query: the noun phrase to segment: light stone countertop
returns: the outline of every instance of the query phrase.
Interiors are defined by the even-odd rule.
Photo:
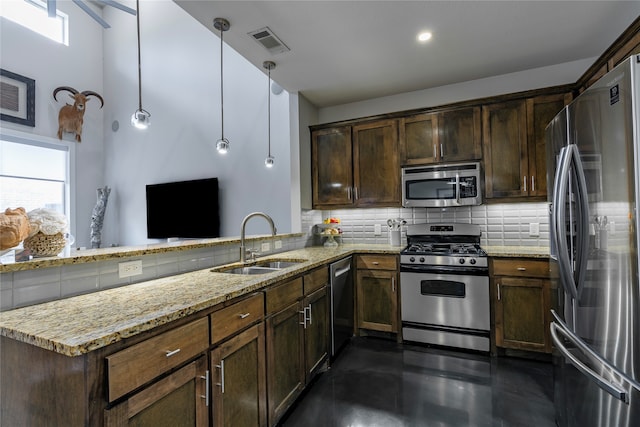
[[[5,264],[0,264],[0,273],[29,270],[66,265],[79,264],[91,262],[133,257],[152,254],[181,251],[235,244],[239,246],[240,240],[239,236],[229,238],[192,239],[166,243],[158,243],[134,246],[113,247],[79,250],[72,251],[68,256],[35,257],[31,260]],[[280,238],[302,237],[305,233],[291,233],[287,234],[278,234],[275,238],[270,235],[247,236],[246,241],[272,240]]]
[[[0,335],[70,356],[78,356],[214,306],[225,301],[256,291],[319,266],[324,265],[354,253],[370,253],[399,254],[402,246],[368,245],[347,245],[334,248],[312,247],[270,255],[262,259],[304,259],[308,261],[276,272],[259,275],[242,275],[214,272],[207,269],[181,274],[41,304],[0,312]]]
[[[484,249],[490,257],[505,257],[528,258],[549,258],[550,254],[549,247],[527,246],[482,246],[482,249]]]

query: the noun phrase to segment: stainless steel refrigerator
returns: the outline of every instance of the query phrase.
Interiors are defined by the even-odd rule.
[[[605,75],[560,112],[547,127],[547,154],[550,212],[550,239],[552,267],[558,290],[558,307],[553,312],[551,331],[554,348],[554,399],[557,426],[604,427],[623,427],[640,426],[640,254],[640,112],[640,55],[634,55]]]

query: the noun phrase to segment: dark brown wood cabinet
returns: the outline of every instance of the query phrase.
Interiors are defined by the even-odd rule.
[[[356,255],[356,289],[357,311],[357,324],[359,329],[396,333],[399,331],[398,307],[398,282],[397,257],[393,255]]]
[[[398,142],[398,128],[396,120],[385,120],[357,125],[317,130],[312,131],[312,200],[314,209],[329,209],[333,208],[399,206],[401,202]]]
[[[267,422],[266,368],[264,314],[264,294],[260,292],[242,299],[210,314],[211,342],[215,346],[210,353],[211,369],[211,398],[214,426],[230,426],[265,427]]]
[[[314,208],[327,208],[347,206],[353,204],[353,188],[352,135],[350,126],[325,129],[312,132],[312,196]]]
[[[494,304],[495,342],[496,347],[509,349],[535,351],[547,353],[551,353],[551,341],[549,329],[551,318],[550,310],[552,309],[550,272],[548,260],[508,258],[492,258],[490,271]]]
[[[261,322],[219,345],[211,352],[212,380],[212,399],[214,426],[249,426],[261,427],[267,425],[266,375],[264,343],[265,342],[264,323]]]
[[[206,356],[201,356],[196,360],[147,387],[141,391],[127,398],[122,402],[105,411],[104,422],[105,427],[123,427],[127,426],[144,427],[153,427],[161,425],[169,425],[179,427],[205,427],[209,425],[207,381],[207,361]]]
[[[266,327],[268,418],[269,425],[275,425],[313,377],[318,373],[328,359],[329,330],[328,295],[327,291],[328,279],[328,267],[321,267],[301,277],[273,286],[265,291],[267,312]]]
[[[354,126],[352,130],[353,134],[354,164],[354,205],[360,207],[387,206],[400,206],[401,202],[400,170],[398,144],[398,128],[396,120],[387,120]]]
[[[474,160],[480,159],[482,155],[481,112],[481,107],[464,107],[438,112],[421,114],[400,119],[400,131],[399,135],[401,155],[401,164],[409,166],[435,163]]]
[[[529,98],[525,100],[515,100],[483,106],[483,142],[485,173],[485,198],[503,199],[516,198],[523,201],[533,197],[537,200],[544,200],[546,196],[546,126],[564,106],[569,99],[566,94],[557,94]]]

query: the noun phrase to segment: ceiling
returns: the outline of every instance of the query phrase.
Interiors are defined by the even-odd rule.
[[[640,2],[636,1],[302,1],[228,1],[174,0],[179,6],[218,36],[220,32],[213,27],[213,18],[220,17],[227,19],[232,27],[224,33],[224,41],[257,67],[262,68],[263,61],[272,60],[278,65],[272,72],[273,80],[290,92],[299,92],[317,107],[326,107],[406,92],[419,90],[600,56],[640,14]],[[247,34],[267,26],[289,47],[291,51],[273,55]],[[417,33],[426,29],[433,33],[432,41],[422,44],[416,41]]]

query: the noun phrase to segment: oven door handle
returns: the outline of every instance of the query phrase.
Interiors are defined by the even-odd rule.
[[[465,275],[484,276],[488,276],[488,267],[455,266],[457,267],[442,266],[412,265],[400,265],[400,272],[415,273],[449,274],[456,275]]]

